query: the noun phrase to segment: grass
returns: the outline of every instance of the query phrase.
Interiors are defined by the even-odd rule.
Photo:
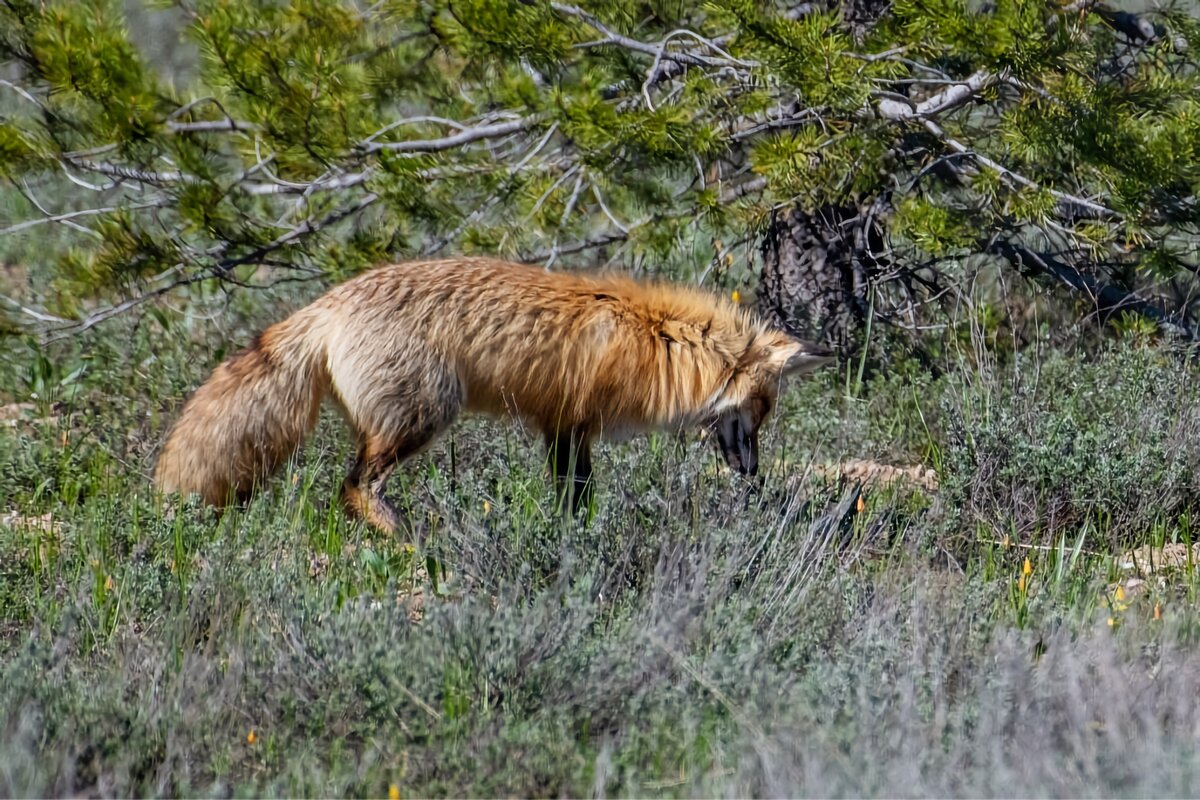
[[[301,456],[249,505],[221,516],[191,504],[160,504],[146,481],[156,447],[183,397],[224,353],[278,313],[279,304],[240,294],[211,317],[196,312],[131,318],[47,349],[12,337],[0,341],[0,402],[17,418],[0,426],[0,790],[3,795],[523,795],[1113,795],[1195,796],[1200,765],[1200,703],[1189,689],[1200,677],[1195,573],[1190,563],[1131,582],[1117,555],[1136,546],[1191,545],[1197,456],[1197,370],[1176,354],[1151,346],[1119,343],[1091,356],[1059,352],[932,377],[916,371],[869,378],[849,397],[846,376],[831,369],[791,391],[763,444],[768,475],[759,492],[727,473],[705,441],[662,435],[600,450],[596,516],[589,526],[557,522],[536,442],[511,425],[468,420],[428,453],[399,471],[390,488],[411,529],[394,541],[346,520],[330,501],[350,453],[345,433],[330,413]],[[818,469],[848,457],[935,466],[940,489],[861,486]]]

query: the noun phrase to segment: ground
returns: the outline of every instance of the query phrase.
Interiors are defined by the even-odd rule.
[[[132,315],[48,346],[12,336],[0,341],[0,795],[820,795],[1194,795],[1200,770],[1200,659],[1192,530],[1200,455],[1200,381],[1189,357],[1162,343],[1111,338],[1100,350],[1038,349],[941,372],[895,366],[859,382],[857,364],[830,368],[793,387],[764,436],[761,490],[732,475],[701,437],[660,434],[598,451],[596,509],[589,525],[556,518],[538,441],[512,424],[466,419],[433,449],[397,472],[390,489],[409,526],[394,540],[346,519],[332,500],[352,445],[330,409],[306,449],[249,505],[221,516],[192,504],[159,501],[147,483],[155,451],[184,399],[218,360],[317,287],[277,297],[240,294]]]

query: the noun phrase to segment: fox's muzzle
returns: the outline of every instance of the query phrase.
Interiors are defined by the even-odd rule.
[[[757,431],[751,431],[739,414],[729,414],[719,419],[716,428],[718,443],[722,454],[729,466],[743,475],[756,475],[758,464],[758,438]]]

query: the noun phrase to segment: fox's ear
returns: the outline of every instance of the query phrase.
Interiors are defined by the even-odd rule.
[[[762,336],[759,343],[765,364],[767,368],[785,377],[810,371],[833,360],[835,354],[830,350],[813,342],[796,338],[780,331],[770,331]]]

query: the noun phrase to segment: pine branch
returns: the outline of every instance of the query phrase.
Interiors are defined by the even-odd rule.
[[[906,98],[896,99],[890,94],[880,99],[876,108],[880,117],[895,122],[918,121],[928,131],[957,153],[997,172],[1011,184],[1023,188],[1048,191],[1058,202],[1060,214],[1069,219],[1087,218],[1120,221],[1123,216],[1118,212],[1094,201],[1045,187],[971,148],[949,134],[932,118],[970,102],[984,88],[1007,79],[1006,75],[997,75],[981,69],[959,84],[955,84],[919,103],[913,103]]]
[[[1083,219],[1098,219],[1118,222],[1124,218],[1120,213],[1101,204],[1087,199],[1042,186],[1032,180],[973,150],[956,139],[947,135],[943,129],[932,120],[925,120],[924,127],[953,150],[997,172],[1004,178],[1011,183],[1024,188],[1046,191],[1058,201],[1059,214],[1070,220]]]

